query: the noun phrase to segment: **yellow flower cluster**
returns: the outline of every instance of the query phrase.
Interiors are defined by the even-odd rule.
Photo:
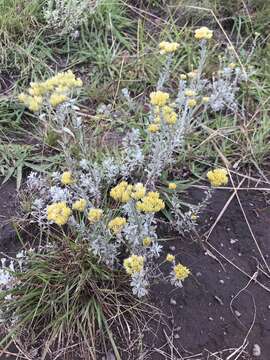
[[[120,233],[123,228],[126,224],[126,219],[122,217],[117,217],[113,219],[108,223],[108,228],[115,234]]]
[[[174,125],[176,123],[177,119],[177,113],[169,106],[164,106],[162,109],[162,114],[165,122],[170,125]]]
[[[128,184],[129,183],[125,181],[121,181],[118,185],[111,189],[110,194],[111,197],[115,200],[124,203],[126,203],[131,199],[139,200],[144,197],[145,193],[146,193],[146,189],[142,183],[138,183],[134,185]]]
[[[195,70],[192,71],[187,74],[188,78],[193,79],[197,77],[198,72],[199,71],[195,69]]]
[[[203,39],[207,40],[211,39],[213,35],[213,30],[212,32],[209,28],[205,27],[202,27],[198,29],[195,32],[195,38],[198,40],[203,40]]]
[[[103,214],[103,210],[101,209],[95,208],[91,208],[88,213],[88,221],[89,219],[90,223],[94,223],[98,222],[101,218]]]
[[[138,211],[143,212],[149,213],[154,212],[158,212],[161,210],[165,208],[165,204],[163,200],[158,196],[160,196],[158,192],[149,192],[141,199],[142,200],[137,202],[136,207]]]
[[[166,105],[166,104],[169,99],[169,94],[165,92],[161,91],[157,91],[155,92],[151,92],[150,95],[150,101],[152,105],[157,106],[162,106]]]
[[[170,190],[174,190],[178,187],[177,186],[175,183],[171,182],[169,184],[168,182],[168,187]]]
[[[60,226],[66,224],[72,212],[70,208],[68,207],[67,206],[65,202],[59,202],[49,205],[47,208],[47,218],[49,221],[53,221],[55,223]]]
[[[188,277],[190,273],[190,270],[186,267],[180,263],[175,266],[174,266],[173,270],[175,275],[175,278],[182,281]]]
[[[207,174],[207,177],[213,187],[217,187],[223,185],[227,185],[228,181],[228,176],[227,178],[228,173],[226,169],[215,169],[211,171],[210,170]]]
[[[160,106],[156,106],[154,109],[154,113],[157,115],[154,120],[155,124],[150,124],[148,127],[148,131],[153,132],[160,130],[160,128],[159,124],[161,120],[161,116],[165,123],[166,123],[169,125],[173,125],[176,123],[177,119],[177,114],[173,109],[171,106],[165,105],[161,107]]]
[[[133,186],[133,190],[131,194],[131,197],[136,200],[139,200],[144,197],[146,193],[146,189],[144,185],[142,183],[138,183],[134,185]]]
[[[166,54],[174,52],[178,49],[180,45],[178,43],[174,42],[168,42],[164,41],[159,44],[160,54]]]
[[[23,93],[18,96],[19,100],[32,111],[36,112],[40,110],[44,101],[46,96],[50,95],[49,98],[49,102],[53,108],[69,99],[68,98],[67,95],[72,89],[82,86],[82,79],[76,79],[75,75],[70,71],[60,73],[50,78],[43,82],[31,83],[27,93]]]
[[[75,201],[72,206],[72,209],[80,212],[84,212],[85,208],[86,208],[87,202],[85,199],[80,199],[76,201]]]
[[[185,95],[188,97],[196,96],[196,92],[190,89],[186,89],[185,91]]]
[[[67,96],[63,94],[53,93],[50,97],[49,101],[52,106],[55,107],[64,102],[69,98]]]
[[[205,104],[207,104],[209,102],[210,98],[206,96],[202,98],[202,102]]]
[[[194,99],[189,99],[187,102],[188,107],[191,108],[195,107],[197,105],[197,101]]]
[[[149,125],[147,129],[149,132],[154,133],[158,132],[160,129],[160,124],[157,124],[153,123]]]
[[[144,264],[144,260],[143,256],[138,256],[133,254],[128,258],[125,259],[123,264],[127,274],[132,275],[136,273],[139,273],[143,268]]]
[[[150,246],[150,245],[152,242],[151,238],[149,237],[145,237],[143,240],[143,246],[147,247]]]
[[[43,103],[43,98],[40,96],[33,96],[22,93],[18,97],[19,101],[21,102],[32,111],[35,112],[39,111],[40,110]]]
[[[168,262],[173,262],[175,260],[175,256],[169,253],[168,252],[166,259]]]
[[[66,171],[62,174],[61,179],[61,183],[64,185],[70,185],[74,183],[74,179],[72,177],[72,173],[70,171]]]
[[[235,63],[231,63],[227,66],[231,69],[235,69],[237,65]]]

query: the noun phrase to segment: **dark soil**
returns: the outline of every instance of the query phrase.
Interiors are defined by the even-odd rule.
[[[16,239],[16,233],[12,225],[12,218],[16,215],[17,201],[16,181],[11,180],[0,186],[0,203],[1,201],[0,210],[0,252],[4,252],[10,254],[18,249],[18,242]],[[2,184],[3,178],[0,178],[0,184]]]
[[[165,244],[165,251],[177,254],[177,260],[191,268],[192,276],[185,280],[183,289],[175,289],[165,282],[154,286],[152,290],[152,298],[155,305],[160,308],[165,315],[163,324],[159,324],[154,332],[146,334],[145,339],[149,352],[145,359],[176,359],[193,354],[199,354],[194,359],[217,359],[211,352],[217,352],[228,349],[239,348],[243,343],[246,336],[248,344],[245,349],[246,353],[241,355],[237,359],[256,359],[250,355],[255,344],[259,344],[261,352],[260,360],[270,360],[270,290],[268,291],[247,277],[216,252],[215,249],[231,262],[251,276],[256,272],[259,266],[266,271],[266,268],[255,244],[236,198],[232,201],[206,243],[205,236],[232,193],[224,190],[217,190],[211,203],[200,220],[198,231],[201,235],[200,239],[182,238],[178,236]],[[270,229],[270,207],[265,194],[259,191],[251,190],[247,191],[239,191],[240,198],[255,237],[266,260],[270,264],[270,241],[269,237]],[[5,225],[5,221],[15,212],[16,207],[15,184],[10,182],[0,188],[1,206],[0,211],[2,227],[0,233],[0,250],[9,253],[15,251],[18,245],[14,237],[14,232],[9,225]],[[257,280],[270,289],[270,278],[259,271]],[[200,190],[193,190],[190,194],[195,204],[201,198],[202,194]],[[165,332],[171,340],[176,350],[174,352],[166,339]],[[230,352],[224,351],[218,359],[226,359]],[[165,270],[169,273],[170,267],[165,264]],[[15,357],[1,357],[1,359],[15,359]],[[210,251],[216,258],[210,255],[206,251]],[[138,356],[133,359],[138,360]]]
[[[153,298],[155,303],[167,316],[167,326],[160,326],[154,336],[147,337],[152,349],[160,349],[167,354],[171,354],[171,348],[168,344],[164,332],[170,337],[179,354],[174,350],[176,359],[196,353],[202,353],[199,359],[217,359],[208,354],[222,350],[241,347],[248,332],[246,351],[251,354],[255,343],[261,347],[261,355],[259,359],[270,360],[270,291],[264,289],[253,281],[249,284],[249,278],[243,274],[216,252],[209,244],[215,248],[226,258],[251,276],[257,271],[257,265],[266,270],[236,198],[234,198],[209,238],[207,243],[203,242],[204,236],[198,241],[180,238],[173,240],[166,247],[168,251],[177,254],[177,259],[182,263],[190,267],[193,276],[185,280],[183,289],[174,289],[167,283],[157,285],[153,290]],[[251,191],[240,192],[241,202],[258,244],[270,266],[270,207],[262,191]],[[201,224],[198,229],[201,234],[206,234],[231,195],[228,191],[216,191],[214,198],[201,220]],[[270,278],[263,275],[260,270],[257,279],[270,289]],[[168,359],[155,350],[150,358],[155,360]],[[192,199],[200,199],[201,193],[197,191],[192,191]],[[241,355],[238,359],[253,359],[253,356]],[[225,359],[230,353],[219,355],[221,359]],[[216,259],[206,253],[209,249]]]

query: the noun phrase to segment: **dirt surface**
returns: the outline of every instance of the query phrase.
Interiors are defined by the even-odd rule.
[[[15,216],[16,212],[17,204],[17,199],[16,182],[11,180],[0,186],[0,199],[1,203],[0,208],[0,252],[8,252],[8,253],[12,252],[18,248],[18,246],[15,235],[15,230],[13,229],[11,221],[13,216]],[[3,179],[0,177],[0,184],[2,184]]]
[[[190,359],[225,359],[231,352],[225,351],[214,356],[210,353],[233,348],[238,348],[244,344],[246,353],[241,354],[237,359],[249,359],[270,360],[270,289],[270,276],[265,276],[260,269],[256,278],[261,284],[253,282],[244,272],[252,277],[260,267],[263,271],[267,272],[267,268],[263,261],[252,236],[236,197],[231,202],[210,236],[206,243],[205,236],[226,204],[232,193],[226,190],[217,190],[211,203],[201,217],[198,231],[201,235],[199,240],[178,237],[166,243],[165,250],[177,255],[177,260],[191,268],[192,276],[184,282],[184,289],[175,289],[165,282],[155,285],[152,290],[152,297],[154,304],[164,312],[166,325],[158,324],[155,333],[144,337],[150,351],[144,359],[180,359],[185,356],[189,357],[193,354],[201,354]],[[266,261],[270,265],[270,207],[267,197],[263,192],[251,190],[249,191],[239,191],[240,200],[256,240]],[[2,204],[0,211],[2,226],[16,208],[15,195],[15,186],[12,182],[0,187]],[[0,245],[1,251],[12,252],[17,246],[12,228],[5,224],[0,231]],[[201,198],[202,194],[200,190],[193,190],[190,195],[194,204]],[[255,344],[259,345],[261,352],[260,358],[251,356]],[[170,267],[165,264],[165,270],[169,273]],[[15,357],[4,357],[0,359],[15,359]],[[235,360],[236,356],[230,359]]]
[[[179,261],[189,266],[193,276],[185,281],[183,289],[172,290],[171,286],[165,283],[156,286],[153,290],[153,297],[155,304],[166,314],[168,326],[160,326],[152,340],[151,349],[160,349],[152,352],[151,359],[171,359],[171,348],[168,344],[168,337],[174,346],[176,359],[198,353],[202,353],[197,359],[208,359],[210,354],[224,349],[237,348],[245,344],[245,350],[252,354],[255,343],[260,346],[261,356],[257,359],[270,360],[270,291],[257,284],[231,264],[232,263],[252,277],[258,271],[258,266],[267,272],[266,264],[264,264],[240,207],[236,197],[231,202],[203,248],[201,241],[206,238],[202,235],[200,241],[196,242],[190,239],[177,238],[169,243],[167,250],[176,254]],[[257,242],[267,262],[270,267],[270,207],[263,193],[259,191],[240,191],[240,200]],[[228,191],[217,191],[213,199],[202,218],[198,231],[202,234],[207,233],[232,193]],[[270,289],[270,277],[259,271],[256,279]],[[201,193],[197,191],[192,191],[192,199],[200,199]],[[254,357],[242,354],[238,359],[252,359]],[[218,359],[225,359],[230,353],[225,351]],[[216,359],[215,355],[209,358]],[[168,266],[167,272],[171,271]]]

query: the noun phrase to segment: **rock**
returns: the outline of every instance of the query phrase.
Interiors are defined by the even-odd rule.
[[[177,332],[174,336],[175,339],[179,339],[180,337],[180,336]]]
[[[235,315],[238,317],[242,316],[241,315],[241,313],[237,310],[235,310]]]
[[[177,304],[176,301],[176,299],[175,301],[172,297],[170,300],[170,304],[172,305],[176,305]]]
[[[261,348],[258,344],[254,344],[252,352],[253,354],[253,356],[258,357],[261,355]]]

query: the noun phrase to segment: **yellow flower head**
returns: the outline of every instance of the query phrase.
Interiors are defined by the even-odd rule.
[[[176,279],[182,281],[186,279],[189,275],[190,274],[190,270],[188,268],[183,265],[179,263],[180,264],[175,265],[173,269],[175,276]]]
[[[178,43],[174,42],[168,42],[164,41],[159,44],[160,54],[166,54],[174,52],[178,49],[180,45]]]
[[[168,253],[166,257],[166,260],[169,262],[173,262],[175,260],[175,256],[169,253]]]
[[[163,200],[158,197],[160,196],[158,192],[149,192],[140,200],[142,201],[137,202],[136,207],[138,211],[149,213],[157,212],[165,208],[165,204]]]
[[[156,123],[153,123],[149,125],[147,129],[149,132],[154,133],[158,132],[160,129],[160,125]]]
[[[94,223],[98,222],[101,218],[103,214],[103,210],[101,209],[95,208],[91,208],[88,213],[88,221],[89,219],[90,223]]]
[[[88,202],[84,199],[80,199],[78,200],[77,200],[73,203],[72,208],[72,209],[77,211],[82,212],[85,210],[87,203]]]
[[[180,74],[180,79],[182,80],[186,80],[187,79],[187,75],[183,74]]]
[[[191,79],[193,79],[197,77],[197,75],[198,71],[196,70],[194,70],[190,72],[186,75]]]
[[[152,105],[157,106],[164,106],[167,102],[169,99],[169,94],[165,92],[159,91],[154,92],[150,93],[150,101]]]
[[[211,171],[210,170],[207,174],[207,177],[213,187],[219,187],[217,186],[227,185],[228,181],[228,173],[226,169],[215,169]]]
[[[144,264],[144,260],[143,256],[138,256],[133,254],[129,257],[125,259],[123,264],[127,274],[132,275],[136,273],[139,273],[143,268]]]
[[[203,103],[206,104],[209,102],[210,98],[208,97],[203,97],[202,100]]]
[[[196,106],[197,105],[197,101],[194,99],[189,99],[187,102],[188,107],[192,108]]]
[[[186,89],[185,91],[185,95],[188,97],[191,97],[196,95],[196,92],[190,89]]]
[[[47,97],[49,97],[49,103],[54,107],[68,100],[67,93],[71,92],[72,89],[82,86],[82,82],[80,79],[76,79],[74,74],[70,70],[66,72],[59,73],[43,82],[32,82],[27,90],[27,94],[19,94],[19,100],[33,112],[39,111]]]
[[[134,185],[133,184],[133,189],[131,195],[132,198],[136,200],[139,200],[144,197],[146,193],[146,189],[144,185],[142,183],[138,183]]]
[[[170,190],[174,190],[178,187],[177,186],[175,183],[171,182],[169,184],[168,182],[168,187]]]
[[[231,63],[227,66],[231,69],[235,69],[237,65],[235,63]]]
[[[162,108],[162,112],[163,116],[165,122],[170,125],[174,125],[176,123],[177,119],[177,114],[170,106],[166,106],[166,105]]]
[[[132,193],[133,186],[128,184],[126,181],[122,181],[116,186],[112,188],[110,192],[110,196],[115,200],[123,203],[127,203],[130,200],[131,196],[131,191]]]
[[[122,231],[123,228],[126,224],[126,219],[122,217],[117,217],[113,219],[108,223],[108,228],[115,234],[116,234]]]
[[[66,95],[57,93],[56,91],[55,93],[51,93],[53,94],[51,95],[49,101],[53,108],[54,107],[55,107],[63,103],[63,102],[67,101],[68,97]]]
[[[35,96],[24,94],[26,93],[21,93],[18,97],[19,101],[21,102],[32,111],[35,112],[39,111],[41,108],[43,103],[43,99],[41,96],[33,95]]]
[[[145,237],[143,240],[143,246],[147,247],[150,246],[150,245],[152,242],[151,238],[149,237]]]
[[[70,185],[74,183],[74,179],[72,177],[72,173],[70,171],[66,171],[62,174],[61,179],[61,183],[64,185]]]
[[[213,35],[213,30],[212,32],[209,28],[205,27],[202,27],[198,29],[195,32],[195,38],[198,40],[203,40],[203,39],[207,40],[211,39]]]
[[[192,213],[190,217],[191,217],[191,220],[195,221],[198,217],[195,213]]]
[[[58,225],[61,226],[61,225],[65,225],[68,221],[69,218],[72,213],[71,209],[68,207],[67,206],[65,202],[60,202],[49,205],[47,208],[47,217],[48,221],[52,221]]]

